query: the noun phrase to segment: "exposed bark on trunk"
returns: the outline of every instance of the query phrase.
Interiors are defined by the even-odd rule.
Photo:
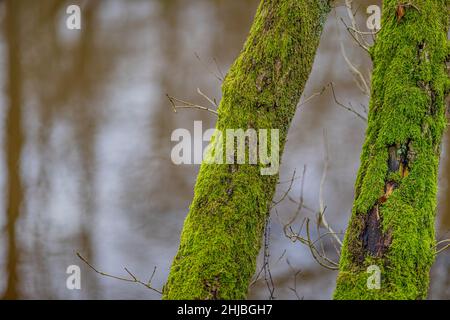
[[[417,0],[401,7],[398,0],[384,0],[383,5],[383,16],[382,29],[372,50],[374,65],[372,93],[367,134],[361,157],[361,166],[356,183],[355,199],[351,220],[346,234],[340,262],[340,269],[334,298],[339,299],[422,299],[426,297],[429,283],[429,271],[435,257],[435,219],[438,169],[441,141],[446,124],[444,100],[450,86],[446,72],[445,63],[449,56],[449,47],[447,43],[448,19],[447,0]],[[370,265],[377,265],[381,271],[381,289],[370,289],[366,283],[372,274],[366,271]]]
[[[8,243],[6,269],[8,275],[6,288],[3,298],[8,299],[14,299],[18,298],[18,265],[18,250],[16,240],[16,234],[17,222],[20,212],[22,202],[23,192],[20,166],[21,154],[23,143],[22,123],[21,100],[22,95],[21,84],[21,63],[19,58],[20,48],[19,42],[20,40],[19,32],[20,26],[18,14],[18,5],[17,1],[6,1],[5,27],[6,31],[8,66],[7,75],[9,99],[9,106],[7,110],[6,121],[6,181],[7,185],[6,190],[7,193],[6,198],[7,214],[6,227]]]
[[[174,260],[164,292],[163,299],[241,299],[246,297],[250,280],[255,271],[256,259],[260,248],[261,238],[279,175],[262,176],[258,165],[203,164],[198,175],[193,202],[185,222],[178,253]],[[217,128],[223,132],[227,129],[280,129],[280,150],[283,150],[288,129],[311,69],[325,19],[330,8],[326,0],[263,0],[258,10],[245,47],[227,75],[222,88],[223,96],[219,109]]]
[[[80,151],[80,157],[81,169],[80,176],[83,183],[79,191],[79,196],[82,201],[82,213],[80,216],[80,226],[79,237],[84,256],[93,263],[95,263],[96,257],[96,250],[94,239],[96,203],[95,193],[96,157],[95,143],[98,120],[97,110],[92,108],[88,101],[95,96],[96,87],[91,79],[92,66],[95,61],[89,57],[95,57],[92,50],[96,42],[96,38],[95,27],[97,26],[100,6],[99,2],[93,2],[85,6],[83,15],[84,21],[84,30],[80,38],[77,55],[78,59],[76,66],[78,79],[83,79],[80,83],[79,88],[75,88],[74,92],[78,91],[83,93],[83,98],[80,99],[77,113],[72,120],[74,123],[74,139]],[[94,275],[90,274],[86,276],[89,286],[89,291],[88,296],[95,299],[99,294],[99,287],[98,278]],[[102,73],[98,73],[96,81],[100,81]]]

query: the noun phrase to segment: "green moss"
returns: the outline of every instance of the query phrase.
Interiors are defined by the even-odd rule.
[[[449,24],[446,0],[418,0],[413,2],[420,10],[408,7],[405,15],[398,23],[395,13],[398,0],[385,0],[383,4],[383,16],[382,29],[371,51],[374,63],[370,109],[367,133],[361,157],[361,167],[357,178],[355,200],[351,220],[345,238],[340,263],[340,267],[334,299],[422,299],[426,297],[429,283],[429,271],[435,256],[434,246],[435,242],[434,228],[439,158],[441,140],[446,124],[444,100],[449,80],[446,73],[445,62],[449,54],[447,32]],[[361,236],[365,231],[364,218],[374,206],[378,206],[382,232],[391,236],[388,247],[381,257],[373,257],[367,252]],[[388,171],[388,150],[391,145],[407,146],[407,174]],[[367,267],[374,264],[381,268],[381,289],[367,289],[368,278]],[[386,184],[389,180],[398,182],[398,186],[385,202],[380,200],[384,193]]]
[[[242,299],[246,297],[249,283],[255,271],[257,257],[266,220],[279,176],[262,176],[258,165],[225,165],[203,163],[201,167],[195,188],[195,195],[183,228],[179,250],[174,260],[163,294],[163,299]],[[329,8],[326,1],[302,0],[266,0],[261,2],[244,48],[227,75],[222,88],[223,96],[219,109],[217,128],[223,132],[227,129],[280,129],[280,150],[283,150],[287,132],[311,69],[323,24]]]

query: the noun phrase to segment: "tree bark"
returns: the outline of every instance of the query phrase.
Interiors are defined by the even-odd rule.
[[[384,0],[383,5],[383,15],[382,28],[371,51],[374,65],[371,101],[366,139],[361,156],[361,165],[356,183],[355,198],[351,220],[345,238],[340,261],[340,267],[334,299],[422,299],[426,297],[429,283],[429,271],[435,257],[435,218],[438,170],[441,140],[446,124],[444,100],[450,86],[445,64],[449,57],[449,47],[447,43],[447,33],[449,25],[447,6],[448,0],[417,0],[401,6],[397,0]],[[379,289],[367,285],[373,275],[368,267],[372,265],[378,266],[381,272],[381,285]]]
[[[268,215],[279,175],[261,175],[260,166],[247,164],[207,164],[203,163],[196,182],[194,198],[182,232],[179,250],[174,260],[163,294],[163,299],[242,299],[246,297],[248,286],[255,269],[266,219]],[[283,150],[288,130],[302,92],[311,70],[321,33],[329,9],[328,0],[263,0],[258,9],[248,38],[243,50],[231,68],[223,84],[223,96],[219,109],[217,128],[223,132],[227,129],[279,129],[280,150]]]

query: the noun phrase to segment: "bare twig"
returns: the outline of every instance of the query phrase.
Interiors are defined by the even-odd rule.
[[[260,269],[259,271],[254,278],[254,280],[250,283],[249,287],[253,287],[259,280],[261,275],[264,270],[265,265],[263,263],[263,265]]]
[[[216,115],[216,117],[219,113],[215,110],[202,106],[185,101],[184,100],[178,99],[167,94],[166,95],[167,97],[171,103],[174,112],[176,113],[178,108],[179,109],[184,109],[182,108],[191,109],[198,109],[200,110],[207,111]],[[184,105],[176,105],[176,102],[181,103]]]
[[[221,79],[222,79],[222,82],[225,78],[225,75],[224,74],[220,68],[216,58],[213,58],[213,60],[215,64],[217,70],[219,74]]]
[[[249,287],[252,287],[259,281],[262,274],[265,268],[265,263],[263,263],[263,265],[258,272],[253,278],[253,279],[250,284]],[[287,252],[286,248],[280,256],[275,263],[276,264],[278,264],[283,258],[286,254]]]
[[[331,227],[327,221],[325,215],[325,206],[323,196],[324,185],[326,180],[327,175],[329,166],[328,144],[327,137],[325,129],[323,133],[324,139],[324,168],[320,184],[319,191],[319,225],[321,224],[328,230],[330,234],[332,234],[337,243],[342,247],[342,241],[337,236],[335,231]]]
[[[450,239],[443,239],[445,240],[438,241],[434,247],[436,251],[436,254],[439,254],[444,251],[450,247]],[[447,243],[446,245],[439,249],[438,248],[439,244],[440,245]]]
[[[219,75],[218,75],[214,72],[203,62],[198,53],[195,52],[194,54],[195,56],[203,67],[211,74],[220,82],[223,82],[224,78],[224,77],[220,69],[219,68],[215,59],[213,59],[216,65],[217,70],[218,68]]]
[[[320,265],[328,269],[333,270],[338,270],[338,263],[333,261],[326,256],[324,252],[320,253],[315,244],[321,240],[324,237],[330,233],[323,235],[318,239],[314,241],[311,239],[310,230],[310,218],[305,218],[302,223],[300,231],[298,233],[294,233],[291,227],[288,228],[289,232],[285,233],[285,236],[294,242],[298,241],[308,247],[313,257],[318,263]],[[306,238],[300,236],[301,230],[305,224],[306,226]]]
[[[370,96],[370,88],[369,83],[364,76],[361,71],[359,71],[357,67],[354,66],[348,57],[342,41],[341,39],[340,44],[341,52],[343,57],[351,72],[354,74],[357,85],[366,96]],[[341,21],[354,40],[365,50],[370,54],[369,49],[366,44],[362,44],[360,38],[365,40],[361,33],[364,33],[358,30],[356,26],[356,22],[353,14],[351,8],[352,4],[352,0],[346,0],[345,4],[349,17],[351,21],[351,26],[348,26],[342,18],[340,18]],[[337,20],[336,22],[336,28],[338,32],[340,39],[341,35]],[[337,19],[336,11],[335,10],[336,19]]]
[[[300,195],[297,209],[296,209],[295,213],[289,221],[285,224],[283,224],[283,228],[286,235],[286,230],[293,224],[298,217],[300,213],[304,206],[304,187],[306,172],[306,166],[304,166],[303,171],[301,183]]]
[[[310,234],[310,230],[309,225],[310,221],[307,217],[306,219],[306,223],[307,241],[308,246],[313,257],[320,265],[328,269],[333,270],[338,270],[338,263],[335,262],[331,260],[325,256],[320,254],[316,247],[311,240]]]
[[[276,184],[282,185],[280,184],[285,184],[289,183],[290,184],[292,180],[294,180],[294,181],[302,178],[301,176],[298,176],[293,179],[291,178],[292,179],[280,181]]]
[[[275,298],[274,295],[275,287],[273,279],[270,268],[270,253],[269,249],[270,241],[270,217],[266,220],[266,225],[264,235],[264,277],[267,288],[269,292],[269,300],[273,300]]]
[[[335,102],[338,106],[354,114],[359,118],[365,122],[367,122],[367,118],[352,108],[347,106],[340,102],[338,100],[336,96],[334,85],[335,84],[331,83],[332,94]]]
[[[198,94],[199,94],[203,97],[214,106],[217,108],[218,108],[218,105],[215,99],[213,100],[203,93],[200,89],[201,88],[197,88],[197,90]]]
[[[335,90],[333,82],[330,82],[321,89],[321,90],[314,93],[302,102],[299,106],[306,104],[308,102],[314,98],[321,95],[325,92],[327,88],[331,88],[332,92],[332,95],[335,102],[338,106],[354,114],[358,117],[365,122],[367,122],[367,118],[363,115],[355,110],[351,107],[347,106],[342,103],[337,99]],[[366,107],[362,104],[361,103],[362,108],[364,111],[364,113],[368,113]],[[361,87],[361,90],[365,91],[365,89]],[[287,181],[290,182],[291,180]],[[355,69],[358,71],[356,68]]]
[[[355,15],[352,10],[352,6],[353,0],[345,0],[345,5],[348,17],[349,17],[351,23],[352,29],[357,30],[357,25],[355,17]],[[364,37],[360,36],[356,33],[354,34],[350,32],[354,38],[358,43],[362,47],[366,50],[369,51],[368,46],[369,45],[365,39]],[[363,40],[365,44],[362,43]]]
[[[349,27],[341,17],[341,20],[344,25],[351,36],[360,47],[370,54],[370,50],[368,46],[368,45],[362,43],[360,39],[364,39],[364,37],[357,35],[361,35],[358,33],[351,32],[354,28]],[[365,40],[363,41],[367,43]]]
[[[436,254],[439,254],[449,248],[450,248],[450,244],[447,244],[447,245],[440,249],[436,251]]]
[[[301,269],[295,270],[295,268],[293,267],[288,259],[286,259],[286,261],[291,270],[294,272],[294,277],[293,275],[294,281],[294,287],[290,287],[289,289],[293,292],[298,300],[302,300],[303,298],[298,294],[297,285],[297,277],[301,275],[302,271]]]
[[[292,196],[288,195],[287,198],[289,201],[300,206],[298,207],[301,209],[305,209],[305,210],[310,212],[311,213],[315,213],[318,211],[309,206],[304,203],[302,203],[293,198]]]
[[[375,35],[379,33],[381,29],[380,30],[372,31],[362,31],[352,28],[354,27],[348,26],[347,28],[348,30],[361,35]]]
[[[350,70],[354,75],[358,77],[360,81],[356,82],[359,87],[363,92],[366,96],[370,95],[370,87],[367,80],[366,79],[362,73],[357,67],[352,64],[347,55],[344,47],[342,42],[341,41],[340,46],[342,55]]]
[[[284,193],[282,197],[277,201],[273,201],[273,203],[272,208],[282,202],[287,196],[291,190],[291,189],[293,185],[294,179],[295,181],[296,170],[294,170],[293,175],[290,181],[290,184],[288,188]]]
[[[342,245],[341,241],[338,237],[336,232],[331,228],[326,219],[324,214],[326,207],[324,206],[323,195],[323,191],[320,191],[320,204],[319,219],[317,219],[318,239],[314,240],[311,239],[309,225],[309,219],[305,218],[301,224],[298,231],[294,231],[292,225],[295,221],[303,208],[306,208],[303,195],[306,172],[306,167],[305,165],[303,172],[301,183],[300,197],[298,201],[293,199],[291,200],[298,205],[297,209],[294,214],[287,223],[282,223],[280,218],[276,209],[275,212],[279,219],[282,225],[285,236],[294,242],[298,241],[304,245],[308,246],[314,259],[322,266],[328,269],[335,270],[338,268],[338,264],[327,257],[323,245],[322,241],[325,237],[330,236],[337,242]],[[320,234],[319,226],[324,226],[328,231],[324,234]],[[307,236],[306,238],[301,236],[302,230],[306,223],[306,232]],[[322,178],[321,185],[322,190],[325,182],[325,178]],[[316,244],[320,245],[321,251],[317,248]],[[328,153],[325,151],[326,159],[328,159]],[[292,186],[291,184],[288,191],[288,193]],[[325,171],[324,177],[326,177],[326,169]],[[327,162],[326,163],[326,168],[328,167]],[[293,181],[295,173],[291,181]],[[337,252],[339,255],[339,251],[337,248]],[[282,199],[286,198],[284,195]]]
[[[151,286],[151,282],[156,271],[156,267],[155,266],[152,274],[148,282],[146,283],[145,283],[141,281],[132,273],[126,268],[123,269],[130,275],[131,279],[113,275],[100,271],[93,266],[87,259],[83,257],[80,253],[76,252],[77,257],[80,259],[95,272],[103,276],[111,278],[122,281],[139,284],[149,289],[162,295],[162,291],[155,288]]]
[[[314,98],[323,94],[330,84],[325,85],[320,91],[314,93],[303,101],[297,106],[299,107],[306,104],[307,103]]]

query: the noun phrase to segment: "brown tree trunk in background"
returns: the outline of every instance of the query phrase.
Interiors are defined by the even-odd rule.
[[[7,54],[8,58],[7,71],[7,75],[9,98],[9,106],[7,110],[6,121],[6,164],[7,168],[6,175],[6,181],[7,185],[6,189],[7,223],[6,227],[8,243],[6,269],[8,276],[6,289],[3,296],[4,299],[14,299],[18,298],[18,280],[17,268],[19,255],[16,240],[16,226],[20,211],[23,195],[23,189],[21,181],[21,173],[20,166],[21,154],[23,143],[21,101],[21,68],[19,55],[20,49],[20,45],[18,9],[19,4],[17,0],[6,0],[5,26],[7,45]]]
[[[90,99],[95,96],[95,84],[90,80],[92,69],[92,65],[96,62],[92,59],[93,55],[92,49],[95,45],[95,29],[98,22],[99,2],[92,2],[84,8],[83,14],[84,22],[84,30],[82,34],[78,45],[77,60],[73,75],[81,79],[79,88],[75,87],[72,93],[78,93],[82,96],[79,102],[77,114],[73,116],[74,135],[74,139],[81,155],[80,159],[81,167],[80,175],[82,183],[79,192],[83,210],[80,217],[81,223],[79,234],[80,241],[84,256],[94,264],[96,260],[96,254],[94,238],[96,207],[95,185],[96,163],[96,152],[95,148],[96,134],[98,123],[97,109],[92,107],[89,103]],[[98,277],[94,274],[90,273],[86,277],[89,284],[87,296],[91,298],[97,297],[99,293]]]

